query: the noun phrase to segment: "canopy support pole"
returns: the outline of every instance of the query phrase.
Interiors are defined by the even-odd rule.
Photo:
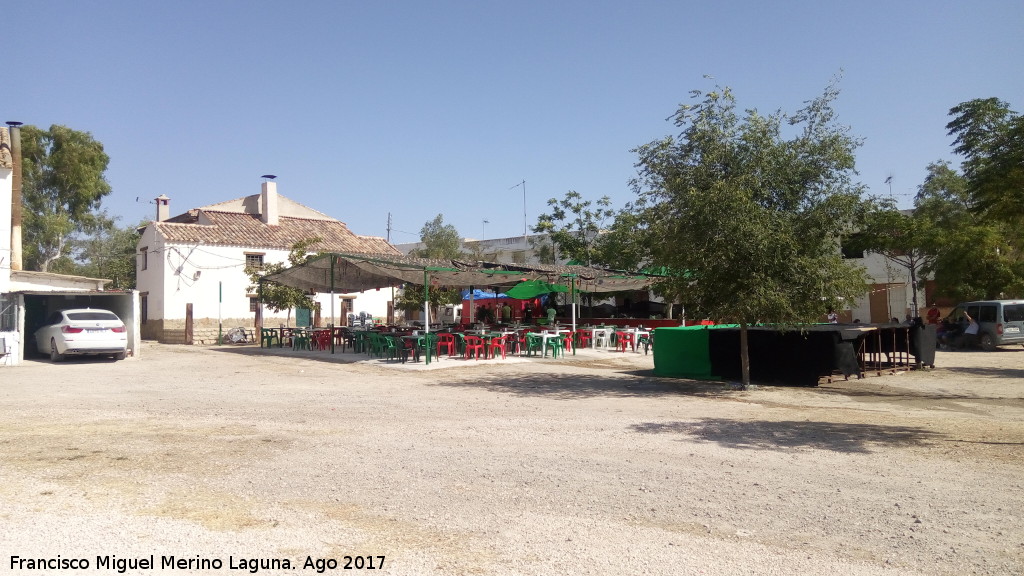
[[[570,283],[571,305],[571,313],[572,331],[574,335],[576,331],[576,303],[575,276],[569,276]],[[575,356],[576,352],[576,345],[572,346],[573,355]]]
[[[424,273],[424,325],[425,333],[430,333],[429,302],[429,273],[425,268]]]
[[[334,267],[335,265],[336,257],[332,254],[330,257],[330,283],[331,315],[330,332],[331,354],[335,354],[335,348],[334,327],[336,326],[335,321],[335,285],[334,287],[335,271]]]

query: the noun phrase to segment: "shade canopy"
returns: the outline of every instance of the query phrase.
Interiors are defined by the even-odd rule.
[[[524,300],[533,298],[542,294],[547,294],[553,292],[569,292],[569,287],[563,284],[551,284],[542,280],[525,280],[510,289],[506,291],[506,295],[511,298],[520,299]]]
[[[658,276],[573,265],[560,266],[546,265],[505,264],[478,261],[472,262],[453,259],[428,259],[405,256],[347,253],[324,253],[305,263],[265,276],[264,280],[295,287],[312,292],[359,292],[409,283],[423,285],[425,281],[438,286],[514,286],[525,281],[542,281],[554,286],[574,280],[577,291],[596,293],[646,289],[658,280]],[[563,287],[545,291],[568,291]]]

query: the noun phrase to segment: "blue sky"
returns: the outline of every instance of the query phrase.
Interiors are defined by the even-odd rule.
[[[347,223],[355,233],[385,236],[390,212],[393,243],[417,241],[420,227],[439,213],[465,236],[494,238],[523,234],[524,210],[531,226],[548,201],[572,189],[593,200],[607,194],[617,208],[634,198],[627,181],[635,174],[635,147],[676,131],[667,119],[694,89],[730,86],[744,109],[795,111],[841,73],[838,119],[865,141],[857,154],[859,178],[875,194],[888,194],[887,176],[897,199],[908,206],[931,161],[954,158],[945,128],[950,107],[972,98],[999,97],[1020,112],[1024,95],[1023,2],[1010,1],[768,2],[597,1],[275,2],[253,1],[91,2],[38,0],[3,7],[7,70],[0,96],[0,118],[43,126],[61,124],[94,134],[112,158],[107,175],[114,191],[103,204],[126,225],[154,217],[153,197],[168,195],[172,213],[259,192],[261,174],[277,174],[278,192]]]

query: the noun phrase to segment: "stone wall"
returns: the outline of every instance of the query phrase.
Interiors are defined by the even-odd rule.
[[[219,329],[222,329],[224,336],[231,328],[242,327],[253,332],[257,333],[252,316],[247,318],[225,318],[219,326],[217,319],[202,318],[193,320],[193,345],[217,345]],[[141,326],[142,339],[153,340],[166,344],[185,344],[185,319],[174,319],[168,320],[158,319],[145,321]],[[275,326],[284,323],[287,319],[283,318],[266,318],[263,322],[268,326]]]

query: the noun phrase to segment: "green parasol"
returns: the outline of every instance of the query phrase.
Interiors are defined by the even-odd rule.
[[[524,300],[536,297],[536,296],[553,292],[568,292],[569,288],[565,285],[551,284],[542,280],[525,280],[505,292],[507,297]]]

